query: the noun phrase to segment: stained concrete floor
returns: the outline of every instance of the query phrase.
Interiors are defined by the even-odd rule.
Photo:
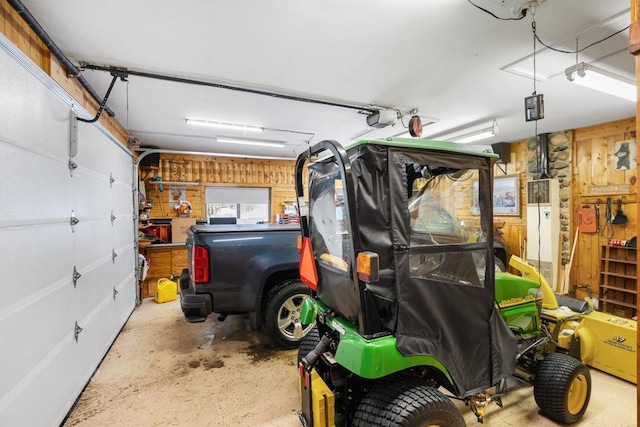
[[[250,330],[247,316],[230,316],[222,323],[210,317],[205,323],[189,324],[183,319],[178,300],[158,305],[151,299],[146,299],[134,312],[63,425],[67,427],[112,426],[261,426],[286,427],[300,426],[296,413],[299,409],[296,362],[297,350],[281,351],[272,347],[262,333]],[[636,426],[636,386],[605,373],[591,369],[593,388],[589,409],[577,426],[619,427]],[[543,416],[534,402],[531,387],[511,392],[503,401],[505,407],[489,406],[483,426],[553,426],[557,425]],[[475,417],[463,404],[458,403],[468,426],[480,426]]]

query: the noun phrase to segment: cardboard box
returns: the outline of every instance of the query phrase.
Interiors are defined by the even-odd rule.
[[[174,218],[171,223],[171,227],[172,243],[181,243],[185,242],[187,235],[187,229],[191,226],[196,224],[196,218]]]

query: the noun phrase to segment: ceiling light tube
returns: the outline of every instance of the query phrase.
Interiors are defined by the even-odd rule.
[[[218,122],[204,120],[192,119],[185,119],[185,124],[194,125],[212,127],[226,129],[236,130],[250,132],[263,132],[264,128],[260,127],[247,125]]]
[[[499,129],[498,124],[496,120],[494,120],[492,126],[490,127],[474,131],[467,133],[451,138],[451,141],[458,143],[468,143],[473,142],[495,136],[499,134]]]
[[[223,137],[217,137],[216,140],[221,143],[238,144],[257,146],[269,147],[276,148],[283,148],[286,143],[279,141],[256,140],[248,139],[233,138]]]
[[[577,84],[631,101],[636,102],[637,98],[637,94],[636,87],[634,82],[621,76],[616,74],[584,62],[582,62],[566,69],[565,74],[568,80]]]

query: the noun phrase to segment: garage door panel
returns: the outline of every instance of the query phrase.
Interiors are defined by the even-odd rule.
[[[68,258],[73,249],[73,238],[69,224],[50,224],[16,227],[0,228],[0,259],[12,261],[3,263],[3,274],[12,281],[12,286],[3,286],[2,298],[0,298],[0,317],[15,306],[20,306],[26,303],[23,299],[41,297],[51,291],[51,286],[58,281],[63,280],[71,281],[73,266]]]
[[[43,360],[46,365],[59,354],[72,359],[77,351],[91,352],[98,351],[92,357],[102,357],[133,308],[134,300],[135,279],[131,271],[118,282],[103,277],[127,271],[108,265],[103,265],[87,274],[86,282],[73,289],[71,285],[61,287],[55,292],[24,309],[13,313],[0,321],[0,340],[3,344],[3,357],[13,360],[12,369],[3,374],[0,383],[0,402],[11,400],[16,390],[22,388],[36,370],[44,369]],[[71,341],[76,321],[82,330],[78,335],[78,344],[82,343],[90,348],[74,347],[76,340]],[[85,371],[85,382],[92,373],[93,368]],[[114,298],[113,291],[114,287],[119,291]],[[21,334],[14,334],[14,330],[21,330]],[[83,364],[71,365],[75,369]]]
[[[93,218],[110,218],[109,187],[108,176],[98,175],[83,169],[84,170],[76,170],[72,184],[72,190],[74,193],[74,198],[73,202],[76,212],[81,212],[84,217]]]
[[[78,129],[78,153],[75,159],[76,163],[80,166],[107,177],[110,177],[111,161],[111,151],[113,151],[113,142],[106,138],[99,129],[91,125],[80,123]]]
[[[107,219],[87,219],[81,215],[79,216],[80,222],[74,227],[75,231],[73,234],[73,249],[69,261],[80,269],[97,262],[101,262],[105,259],[111,260],[112,244],[109,237],[111,232],[111,222]]]
[[[133,247],[134,238],[131,155],[109,136],[100,124],[78,123],[78,154],[72,159],[77,165],[72,177],[68,167],[70,114],[70,97],[60,94],[60,88],[44,74],[21,65],[29,63],[29,58],[13,59],[22,55],[19,49],[9,45],[12,56],[6,55],[7,41],[0,37],[0,156],[3,164],[0,173],[5,204],[0,221],[0,258],[11,285],[4,286],[0,306],[0,366],[12,368],[0,370],[0,426],[47,426],[59,424],[78,396],[134,307],[136,292],[135,276],[137,255]],[[82,329],[76,344],[73,334],[76,320]],[[81,275],[75,289],[72,282],[74,266]],[[71,227],[71,211],[81,221]],[[112,224],[111,211],[121,216]],[[114,250],[119,254],[112,260]],[[114,286],[118,291],[114,298]]]
[[[15,386],[67,335],[73,332],[75,317],[72,301],[73,287],[60,282],[55,290],[44,297],[30,301],[30,303],[13,311],[0,320],[0,340],[3,344],[2,359],[11,360],[11,369],[3,373],[3,381],[0,381],[0,396],[4,395]]]
[[[38,412],[25,422],[12,425],[38,426],[58,425],[64,418],[68,409],[76,399],[69,397],[78,395],[94,371],[83,362],[86,359],[102,359],[121,328],[126,318],[133,308],[133,300],[126,301],[123,297],[114,301],[111,295],[107,295],[96,306],[93,311],[78,322],[82,327],[76,343],[72,332],[63,337],[50,352],[34,362],[29,373],[23,377],[28,379],[12,386],[14,398],[4,400],[10,402],[4,415],[10,415],[14,412],[15,419],[21,420],[25,410],[33,410],[33,400],[28,397],[42,393],[50,397],[45,401],[38,401]],[[126,281],[134,280],[129,276]],[[0,402],[0,412],[2,407]]]
[[[6,52],[0,51],[0,60],[0,117],[2,117],[2,126],[0,126],[0,140],[5,141],[13,145],[22,147],[27,150],[46,153],[56,157],[63,158],[68,157],[68,144],[54,143],[42,144],[43,141],[51,142],[51,135],[68,135],[69,131],[70,109],[65,106],[61,106],[60,99],[49,91],[43,91],[42,85],[34,81],[33,77],[24,72],[21,66],[7,56]]]
[[[118,252],[122,250],[122,248],[130,246],[133,247],[134,241],[131,235],[133,232],[134,224],[131,218],[122,217],[118,217],[114,221],[110,231],[111,241],[112,246],[117,249]]]
[[[132,219],[133,214],[132,205],[134,203],[133,192],[130,186],[126,188],[121,185],[114,184],[113,188],[109,191],[110,202],[111,208],[117,216],[125,215]]]
[[[0,170],[0,180],[2,184],[3,204],[0,226],[8,220],[12,219],[21,223],[38,222],[47,222],[70,216],[70,208],[72,196],[69,190],[70,186],[70,173],[65,160],[43,156],[5,143],[0,140],[0,158],[3,166]]]
[[[94,269],[87,272],[82,278],[82,282],[79,281],[71,298],[70,304],[74,305],[74,311],[75,315],[78,319],[85,318],[100,302],[106,296],[113,294],[113,289],[127,276],[121,277],[115,277],[118,270],[123,271],[109,261],[109,263],[101,264]]]
[[[110,172],[117,183],[127,186],[131,189],[131,184],[133,181],[133,158],[123,151],[111,151],[110,156]]]
[[[112,266],[113,268],[113,273],[117,281],[118,280],[123,280],[120,278],[124,278],[129,276],[135,274],[137,268],[136,259],[136,253],[133,244],[129,246],[118,251],[118,256]],[[119,284],[112,280],[112,287]],[[132,285],[135,287],[135,284]]]

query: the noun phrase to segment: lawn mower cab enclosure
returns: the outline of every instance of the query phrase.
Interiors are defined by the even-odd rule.
[[[507,379],[514,371],[519,350],[534,343],[540,329],[539,284],[520,277],[495,272],[493,248],[492,169],[496,155],[477,146],[477,152],[453,143],[419,140],[383,139],[362,141],[346,148],[333,141],[323,141],[299,156],[295,170],[302,236],[300,270],[301,279],[315,291],[303,306],[301,321],[317,320],[317,329],[302,341],[299,354],[302,400],[301,421],[308,425],[370,425],[396,420],[388,425],[414,425],[409,420],[399,421],[382,409],[397,394],[413,386],[426,387],[416,413],[437,413],[440,418],[415,418],[433,425],[465,425],[459,410],[436,389],[441,385],[454,395],[467,401],[481,421],[488,399],[484,392],[492,386],[504,391]],[[308,166],[308,195],[303,184],[304,165]],[[446,410],[435,410],[430,402]],[[474,197],[474,181],[479,190]]]

